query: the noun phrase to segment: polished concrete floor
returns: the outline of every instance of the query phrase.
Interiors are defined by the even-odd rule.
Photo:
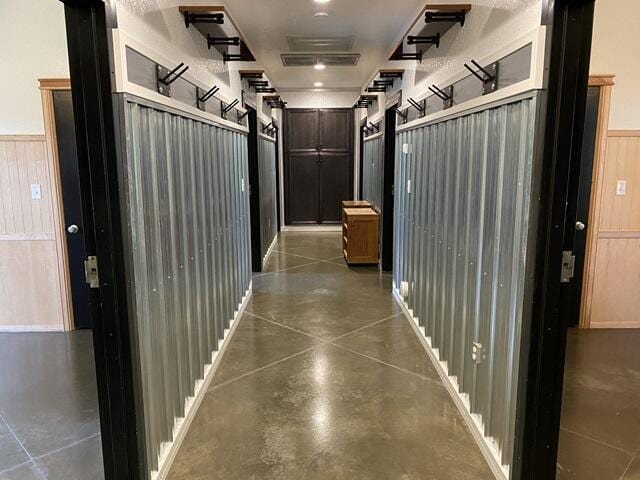
[[[0,469],[0,480],[98,480],[104,478],[103,472],[95,372],[91,331],[79,331],[71,333],[0,333]]]
[[[576,479],[583,480],[640,480],[640,330],[584,330],[570,329],[568,339],[565,372],[565,383],[562,414],[557,479],[562,480]]]
[[[239,324],[169,474],[169,480],[226,479],[342,479],[463,480],[492,479],[492,475],[472,437],[411,328],[390,295],[391,276],[378,273],[375,268],[348,268],[341,257],[340,233],[297,233],[283,233],[264,273],[254,276],[253,296]]]

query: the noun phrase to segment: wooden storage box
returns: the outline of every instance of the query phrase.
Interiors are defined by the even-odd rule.
[[[342,202],[342,216],[343,230],[346,223],[346,218],[345,209],[352,208],[367,208],[374,209],[373,205],[369,201],[363,200],[347,200]]]
[[[364,200],[347,200],[342,202],[342,207],[343,209],[348,208],[373,208],[372,204],[368,201]]]
[[[379,242],[378,238],[379,226],[379,214],[370,208],[343,208],[343,251],[345,259],[348,264],[374,264],[378,263],[379,250]]]

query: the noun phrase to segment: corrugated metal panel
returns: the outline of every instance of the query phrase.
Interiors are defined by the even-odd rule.
[[[175,419],[185,416],[185,400],[194,394],[196,381],[204,378],[205,365],[211,364],[212,358],[250,284],[248,191],[242,189],[243,179],[247,179],[247,135],[126,100],[124,106],[126,133],[126,154],[122,166],[124,179],[125,217],[128,221],[129,264],[133,274],[132,295],[132,313],[139,353],[148,465],[156,471],[162,443],[172,441]]]
[[[513,452],[518,350],[522,317],[527,231],[537,97],[530,97],[482,111],[398,133],[396,154],[395,243],[394,281],[409,309],[418,320],[435,351],[470,402],[470,411],[481,416],[485,435],[494,440],[500,451],[500,464],[509,465]],[[473,343],[481,344],[484,355],[478,364],[472,358]]]
[[[379,212],[382,212],[383,194],[383,173],[384,151],[384,136],[382,135],[370,140],[364,140],[363,170],[362,181],[363,179],[362,194],[362,199],[367,200],[373,204]]]
[[[277,202],[276,179],[276,146],[275,141],[269,140],[261,136],[258,139],[258,160],[260,203],[261,239],[262,256],[263,260],[269,248],[277,234]]]

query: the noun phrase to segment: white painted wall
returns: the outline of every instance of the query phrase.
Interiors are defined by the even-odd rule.
[[[237,71],[242,68],[239,62],[224,64],[220,55],[215,49],[208,50],[205,37],[194,27],[185,28],[184,17],[178,12],[178,6],[185,3],[178,0],[147,0],[143,2],[136,0],[115,0],[118,23],[118,29],[160,55],[178,63],[183,62],[190,67],[187,77],[204,85],[216,85],[220,87],[219,95],[230,100],[241,97],[241,83]],[[248,68],[254,69],[259,68],[258,64],[252,62]],[[224,2],[213,2],[223,6]]]
[[[359,95],[359,91],[334,91],[330,90],[314,89],[315,90],[283,91],[278,92],[287,103],[287,108],[351,108],[356,101]]]
[[[64,18],[64,8],[62,2],[51,0],[22,0],[18,1],[0,0],[0,61],[3,71],[0,81],[0,134],[44,134],[44,127],[40,93],[37,82],[39,78],[69,77],[68,59]]]
[[[636,0],[596,0],[590,72],[594,74],[615,74],[615,85],[612,91],[611,108],[609,123],[609,128],[615,130],[640,129],[640,66],[638,49],[640,45],[640,1]]]
[[[403,68],[405,71],[402,83],[403,99],[424,96],[431,84],[442,84],[460,72],[466,72],[463,64],[473,58],[478,59],[500,50],[507,44],[539,27],[541,20],[541,10],[542,2],[538,0],[471,0],[472,8],[467,15],[464,27],[456,25],[442,37],[440,47],[429,49],[421,63],[413,61],[399,62],[388,62],[378,68]],[[370,111],[370,119],[377,122],[384,113],[384,99],[377,104],[383,107],[377,112]],[[403,37],[398,37],[397,45]],[[405,30],[410,27],[408,23]],[[395,93],[390,91],[390,96]]]

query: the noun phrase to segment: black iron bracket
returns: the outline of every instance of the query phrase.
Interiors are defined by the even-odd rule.
[[[413,98],[408,98],[408,101],[412,107],[414,107],[418,112],[420,117],[422,117],[425,115],[426,107],[426,99],[421,100],[418,104]]]
[[[273,109],[275,108],[280,109],[284,109],[286,105],[286,104],[279,95],[275,95],[277,96],[268,96],[263,98],[263,101],[266,102],[269,107]]]
[[[433,36],[407,36],[407,44],[410,45],[426,44],[435,45],[438,49],[440,45],[440,33],[438,32]]]
[[[400,110],[400,109],[396,107],[394,110],[394,111],[398,117],[399,117],[402,119],[403,123],[407,123],[408,117],[407,113],[405,110],[404,112]]]
[[[207,44],[209,50],[213,46],[240,46],[240,37],[214,37],[207,33]]]
[[[483,67],[474,60],[472,58],[471,63],[479,70],[477,71],[473,70],[469,65],[465,63],[464,66],[478,79],[483,82],[483,95],[497,91],[498,85],[498,81],[497,83],[499,63],[497,62],[487,66],[488,67]]]
[[[223,63],[226,63],[236,61],[255,61],[252,57],[242,54],[234,54],[224,53],[223,56]]]
[[[414,60],[422,62],[423,52],[422,50],[412,53],[408,53],[404,52],[403,47],[403,41],[397,48],[389,59],[389,60],[394,61],[410,60]]]
[[[422,58],[423,54],[422,50],[419,51],[414,53],[402,53],[396,58],[393,59],[395,60],[415,60],[421,62],[422,62]]]
[[[373,82],[373,86],[376,87],[389,87],[393,86],[394,82],[394,78],[388,78],[386,79],[374,80]]]
[[[355,108],[368,108],[369,105],[373,104],[377,99],[377,97],[372,95],[361,95],[356,103]]]
[[[248,83],[250,87],[267,87],[269,84],[270,83],[266,80],[249,80]]]
[[[273,125],[270,124],[265,126],[263,125],[262,129],[262,133],[274,139],[275,135],[273,135],[277,132],[277,128]]]
[[[189,66],[185,66],[183,62],[182,62],[172,70],[169,70],[158,64],[156,69],[157,79],[157,88],[158,92],[165,96],[170,97],[170,85],[183,75],[189,68]]]
[[[199,13],[185,12],[184,15],[186,28],[189,28],[190,24],[201,23],[224,24],[224,13]]]
[[[238,114],[238,119],[237,119],[239,124],[241,124],[242,120],[248,115],[249,111],[250,110],[245,110],[245,112],[241,113]]]
[[[212,87],[212,88],[205,92],[198,87],[196,87],[197,103],[197,108],[204,111],[205,109],[205,103],[213,97],[215,93],[216,93],[221,89],[217,86]]]
[[[275,88],[271,87],[254,87],[256,93],[276,93],[277,90]]]
[[[240,73],[241,79],[249,78],[250,79],[262,79],[263,77],[263,73],[259,72],[246,72],[246,71]]]
[[[380,72],[380,75],[379,75],[381,79],[390,79],[403,78],[403,72],[399,71],[397,72]]]
[[[448,86],[444,90],[439,88],[435,85],[433,85],[428,88],[432,92],[437,96],[443,101],[443,108],[446,109],[453,107],[453,85]]]
[[[425,23],[448,22],[460,23],[461,26],[464,26],[466,14],[466,10],[462,10],[458,11],[449,11],[451,12],[441,11],[433,12],[429,11],[425,12]]]
[[[222,118],[226,118],[227,113],[233,109],[239,102],[240,101],[236,98],[233,102],[225,106],[224,102],[221,102],[221,112]]]

